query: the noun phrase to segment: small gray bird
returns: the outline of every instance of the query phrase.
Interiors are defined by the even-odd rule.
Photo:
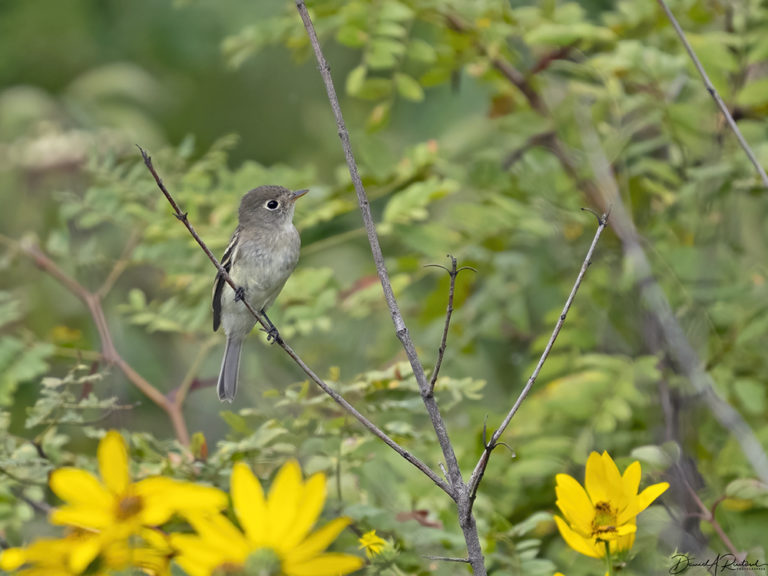
[[[218,380],[217,390],[220,401],[232,402],[236,394],[241,350],[243,342],[256,324],[256,320],[240,300],[245,299],[264,319],[270,328],[268,338],[274,340],[280,339],[277,330],[264,312],[275,300],[298,262],[300,247],[300,236],[292,222],[296,200],[309,191],[303,190],[293,192],[281,186],[261,186],[248,192],[243,196],[239,208],[239,223],[224,253],[221,263],[239,289],[235,292],[224,280],[219,272],[216,276],[213,289],[213,328],[215,332],[221,324],[227,337],[225,351]]]

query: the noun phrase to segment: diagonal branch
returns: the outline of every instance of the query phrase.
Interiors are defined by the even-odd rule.
[[[492,451],[498,444],[499,439],[529,393],[551,351],[557,337],[561,330],[576,294],[591,263],[592,257],[600,237],[607,224],[608,213],[598,217],[599,224],[582,266],[550,338],[531,376],[512,407],[498,429],[494,433],[485,448],[468,482],[471,497],[474,498],[480,481],[486,468]]]
[[[36,245],[26,242],[18,242],[2,237],[3,243],[13,245],[26,256],[39,268],[51,276],[78,298],[87,306],[99,334],[102,351],[102,356],[108,363],[116,365],[123,373],[129,381],[154,403],[166,412],[171,422],[178,440],[184,445],[189,444],[189,435],[180,406],[176,406],[171,402],[154,386],[137,372],[122,357],[115,348],[99,294],[91,292],[64,271]]]
[[[448,479],[452,487],[458,488],[463,485],[460,468],[443,419],[434,397],[429,392],[429,387],[425,372],[408,331],[393,292],[384,260],[368,200],[351,147],[349,134],[346,127],[333,83],[330,68],[321,49],[317,35],[303,0],[295,0],[297,9],[302,19],[315,55],[336,122],[346,161],[357,197],[375,265],[396,332],[406,354],[419,387],[423,401],[430,418],[446,462]]]
[[[430,468],[416,457],[399,445],[357,410],[337,392],[321,379],[298,355],[281,337],[274,341],[287,353],[309,378],[337,403],[354,417],[366,428],[422,472],[449,495],[453,494],[452,488]],[[186,213],[182,211],[166,187],[153,165],[151,158],[142,148],[137,146],[148,169],[162,192],[173,208],[175,217],[182,222],[227,283],[236,292],[237,286],[230,276],[210,250],[191,224]],[[245,298],[241,301],[246,308],[265,329],[269,328],[264,320],[249,303]]]
[[[757,159],[732,116],[727,106],[719,94],[710,80],[705,70],[692,47],[688,41],[685,34],[674,15],[669,8],[664,0],[657,0],[669,20],[697,70],[704,84],[706,89],[715,102],[751,163],[752,163],[759,175],[763,183],[764,187],[768,188],[768,175]]]

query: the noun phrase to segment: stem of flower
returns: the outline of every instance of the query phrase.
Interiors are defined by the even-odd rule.
[[[605,548],[606,552],[605,556],[607,567],[606,573],[610,576],[614,576],[614,569],[613,562],[610,549],[610,545],[609,541],[603,541]]]

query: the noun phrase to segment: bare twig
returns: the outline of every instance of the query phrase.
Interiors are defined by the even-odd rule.
[[[351,178],[357,197],[375,265],[397,335],[407,356],[445,460],[450,488],[449,493],[456,503],[459,521],[467,546],[468,556],[475,576],[485,576],[486,570],[479,538],[470,500],[447,429],[434,396],[430,391],[427,378],[394,296],[373,220],[368,199],[353,155],[349,136],[340,107],[329,68],[307,9],[303,0],[295,0],[297,9],[302,20],[315,55],[335,120]]]
[[[103,358],[108,363],[116,365],[123,373],[129,381],[154,403],[166,412],[171,422],[178,440],[184,445],[188,445],[189,441],[188,431],[180,407],[173,404],[154,386],[137,372],[122,357],[115,348],[99,294],[91,292],[65,272],[36,245],[29,242],[17,242],[8,238],[1,237],[3,243],[13,245],[39,268],[55,279],[83,302],[89,310],[100,337]]]
[[[711,525],[731,554],[739,561],[744,560],[745,554],[738,551],[717,520],[715,516],[715,512],[717,505],[725,498],[722,497],[715,501],[711,509],[706,506],[699,496],[694,488],[690,484],[686,478],[684,472],[678,476],[683,480],[685,487],[689,494],[701,511],[700,517]]]
[[[422,365],[401,313],[393,292],[367,197],[351,147],[349,134],[344,121],[330,72],[330,68],[321,49],[315,30],[303,0],[296,0],[297,9],[302,19],[319,66],[320,71],[336,122],[346,161],[357,197],[375,265],[397,335],[406,353],[445,458],[448,471],[448,478],[452,486],[460,486],[462,482],[460,469],[443,420],[434,398],[430,396],[428,382]]]
[[[727,106],[713,85],[692,47],[688,41],[685,34],[674,15],[667,5],[665,0],[657,0],[676,32],[680,40],[701,77],[706,89],[715,102],[751,163],[752,163],[759,175],[763,183],[764,187],[768,188],[768,175],[757,159],[755,155],[737,125]]]
[[[429,264],[425,267],[437,267],[445,270],[449,273],[450,280],[447,309],[446,310],[446,316],[440,346],[438,350],[438,357],[429,382],[429,393],[433,394],[434,390],[446,349],[448,332],[453,311],[453,305],[455,290],[455,283],[458,273],[464,270],[471,270],[476,272],[475,268],[465,266],[457,270],[457,259],[450,254],[446,256],[451,260],[451,269],[444,266],[435,264]]]
[[[354,417],[365,427],[423,473],[448,494],[452,493],[451,487],[430,468],[398,444],[358,411],[318,376],[311,369],[283,339],[279,338],[276,342],[294,361],[312,381],[316,384],[337,403]],[[186,213],[182,212],[172,195],[168,191],[153,165],[151,158],[142,148],[138,147],[146,166],[154,178],[158,186],[174,209],[176,218],[183,223],[219,272],[224,280],[235,292],[238,288],[232,279],[195,230],[188,218]],[[246,308],[264,328],[268,328],[266,322],[246,300],[241,301]],[[193,384],[190,380],[189,387]]]
[[[499,439],[529,393],[537,378],[561,330],[573,301],[591,262],[593,254],[599,239],[607,224],[608,213],[598,217],[599,224],[575,282],[548,342],[531,376],[512,407],[498,428],[491,437],[472,474],[468,483],[470,494],[475,495],[477,491],[477,487],[487,465],[492,451],[498,443]]]
[[[454,557],[440,556],[426,555],[422,555],[422,557],[428,559],[438,561],[460,563],[465,563],[469,564],[470,562],[469,558]]]

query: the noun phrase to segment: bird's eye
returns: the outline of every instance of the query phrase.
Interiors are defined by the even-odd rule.
[[[279,207],[279,203],[278,201],[273,199],[266,202],[265,207],[269,210],[275,210]]]

